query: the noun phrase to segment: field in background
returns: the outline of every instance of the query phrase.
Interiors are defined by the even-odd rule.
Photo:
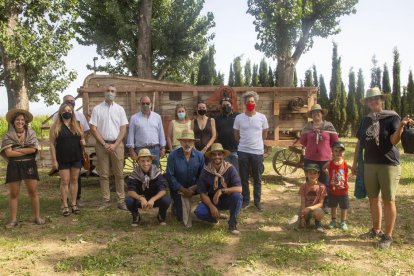
[[[33,130],[35,131],[38,138],[47,138],[48,132],[44,131],[42,137],[41,124],[42,122],[48,118],[48,116],[47,115],[44,115],[40,116],[34,116],[34,118],[30,125]],[[8,124],[6,120],[5,116],[0,116],[0,141],[6,132],[7,132],[8,128]]]

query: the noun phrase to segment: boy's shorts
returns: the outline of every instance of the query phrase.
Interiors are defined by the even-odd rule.
[[[349,198],[347,194],[345,195],[328,195],[328,206],[331,208],[336,208],[339,204],[340,209],[349,209]]]

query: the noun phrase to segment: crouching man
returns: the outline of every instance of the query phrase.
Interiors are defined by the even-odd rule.
[[[229,231],[235,235],[241,234],[237,228],[237,218],[242,205],[242,189],[240,177],[235,167],[223,159],[231,153],[224,149],[220,143],[215,143],[212,146],[210,151],[205,154],[210,160],[207,166],[205,166],[200,175],[197,185],[197,191],[199,192],[202,203],[201,201],[194,212],[198,219],[213,223],[217,223],[220,216],[219,210],[230,210]]]
[[[139,151],[137,159],[138,165],[129,177],[127,182],[128,190],[128,195],[125,201],[128,209],[131,213],[132,217],[132,226],[136,227],[141,219],[138,209],[149,210],[155,207],[159,208],[157,219],[160,225],[165,225],[166,213],[170,205],[171,201],[170,197],[166,195],[166,190],[165,181],[158,167],[157,167],[151,163],[156,157],[152,155],[149,149],[144,148]]]

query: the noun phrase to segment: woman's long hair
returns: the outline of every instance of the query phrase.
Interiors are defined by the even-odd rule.
[[[54,133],[52,134],[57,138],[61,130],[63,123],[63,119],[61,115],[65,112],[65,107],[70,107],[70,108],[72,112],[72,116],[69,123],[68,127],[72,133],[81,136],[83,136],[83,134],[78,122],[77,122],[73,106],[69,104],[65,103],[63,103],[60,107],[58,113],[58,117],[52,125],[50,131]]]

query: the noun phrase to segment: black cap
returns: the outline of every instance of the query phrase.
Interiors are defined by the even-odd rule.
[[[345,147],[343,143],[339,141],[337,141],[332,144],[332,148],[343,148],[341,149],[345,150]]]

